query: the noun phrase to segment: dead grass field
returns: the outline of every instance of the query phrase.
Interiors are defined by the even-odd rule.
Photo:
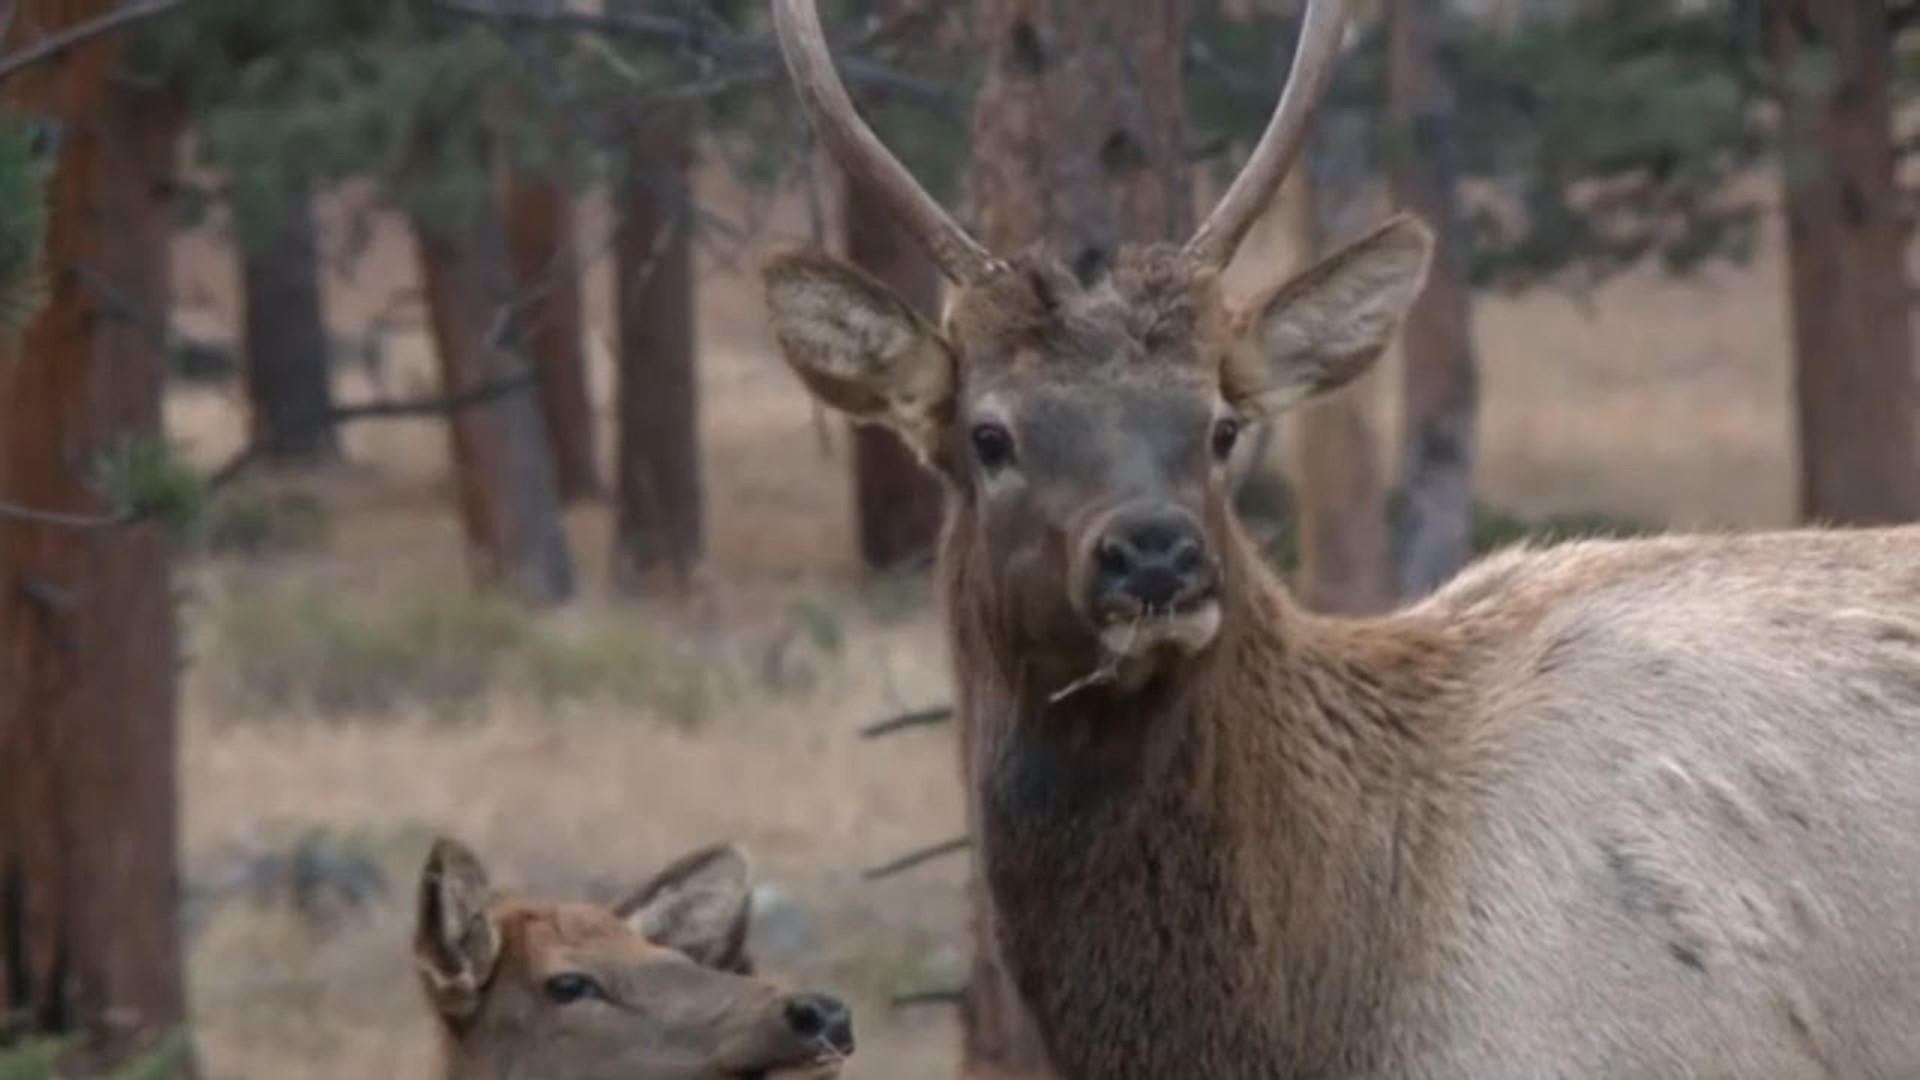
[[[326,509],[327,535],[308,549],[263,557],[198,558],[182,568],[194,665],[184,687],[184,858],[195,890],[213,889],[253,849],[284,849],[308,829],[328,829],[330,849],[367,857],[386,874],[386,890],[365,906],[326,920],[240,897],[206,905],[192,932],[190,977],[201,1049],[212,1078],[428,1077],[433,1050],[405,954],[413,875],[432,831],[449,830],[472,842],[508,882],[556,893],[609,894],[685,848],[727,835],[741,840],[807,918],[767,944],[767,966],[852,999],[861,1046],[849,1074],[909,1080],[950,1074],[957,1044],[950,1009],[887,1010],[887,994],[951,982],[962,954],[961,862],[950,858],[882,883],[863,884],[860,868],[959,831],[960,805],[949,734],[937,729],[862,743],[853,729],[887,712],[946,700],[945,654],[923,596],[910,585],[862,583],[852,563],[841,434],[824,453],[809,405],[770,352],[752,267],[757,246],[730,269],[709,256],[700,285],[703,414],[712,547],[697,594],[683,601],[615,599],[604,589],[606,515],[583,509],[569,523],[585,585],[579,603],[528,626],[448,602],[441,622],[406,623],[375,646],[348,640],[282,646],[331,618],[370,620],[425,595],[457,596],[462,574],[439,427],[415,422],[360,424],[346,434],[352,465],[301,485]],[[1782,523],[1791,505],[1786,349],[1776,242],[1754,268],[1683,287],[1645,276],[1605,290],[1589,315],[1561,296],[1485,300],[1478,312],[1485,390],[1481,458],[1486,496],[1521,511],[1606,510],[1682,525]],[[236,319],[230,261],[217,235],[183,236],[176,255],[183,324],[199,335],[233,338]],[[358,717],[330,715],[256,672],[261,665],[333,664],[331,677],[352,679],[362,656],[378,656],[402,697]],[[330,281],[330,318],[342,330],[358,329],[412,274],[406,236],[385,223],[351,274]],[[239,403],[226,392],[177,388],[168,401],[170,431],[197,460],[217,461],[241,439]],[[395,389],[432,385],[417,327],[393,346]],[[407,699],[403,689],[429,660],[462,691],[451,700]],[[1286,267],[1289,253],[1261,240],[1235,270],[1241,282]],[[605,266],[591,277],[592,324],[609,325]],[[806,217],[781,203],[772,236],[796,236]],[[429,624],[452,642],[424,659],[411,652]],[[718,178],[707,185],[713,206],[728,214],[741,202]],[[610,378],[601,349],[592,376],[604,411]],[[359,373],[345,373],[343,397],[371,392]],[[307,595],[310,608],[271,603]]]

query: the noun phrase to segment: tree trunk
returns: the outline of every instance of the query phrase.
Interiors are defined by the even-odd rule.
[[[1784,110],[1783,196],[1785,201],[1800,452],[1800,513],[1809,521],[1855,525],[1907,521],[1920,515],[1920,457],[1916,457],[1916,390],[1892,135],[1890,26],[1882,0],[1769,0],[1770,45],[1777,71],[1790,96]]]
[[[450,397],[477,396],[452,408],[448,422],[459,509],[466,536],[472,577],[482,587],[500,588],[532,605],[543,606],[567,601],[575,590],[574,572],[536,391],[531,384],[499,385],[526,376],[527,368],[516,354],[521,344],[505,244],[493,200],[475,197],[472,207],[450,212],[444,207],[412,215],[417,259],[444,391]],[[470,159],[475,169],[484,169],[487,155],[478,147]]]
[[[1392,569],[1372,417],[1374,375],[1299,410],[1293,417],[1294,451],[1288,455],[1293,466],[1299,559],[1295,588],[1302,602],[1316,611],[1353,614],[1382,611],[1393,603]],[[1375,201],[1370,197],[1374,170],[1369,154],[1369,121],[1365,117],[1327,113],[1319,118],[1304,158],[1306,197],[1301,199],[1302,235],[1311,251],[1324,252],[1355,236],[1375,221]]]
[[[861,556],[869,567],[881,570],[928,561],[936,544],[942,516],[944,493],[939,480],[890,429],[878,425],[852,424],[853,472],[857,530]],[[848,259],[874,276],[930,320],[937,320],[942,278],[935,263],[898,223],[870,187],[848,176],[842,182],[843,216]]]
[[[154,523],[79,528],[26,521],[0,511],[0,817],[0,1013],[42,1034],[80,1035],[71,1069],[84,1071],[140,1057],[162,1031],[182,1034],[185,1000],[177,921],[177,851],[175,645],[167,537]],[[0,106],[57,118],[63,128],[56,166],[49,182],[49,296],[17,344],[0,357],[0,502],[69,514],[103,513],[93,482],[93,465],[124,438],[158,439],[163,357],[146,320],[167,310],[167,216],[157,201],[167,189],[182,116],[170,99],[109,89],[118,36],[106,34],[79,45],[61,59],[15,72],[0,89]],[[35,39],[108,12],[107,0],[25,0],[9,22],[0,51],[10,55]],[[181,1055],[164,1075],[191,1075],[190,1055]]]
[[[614,240],[617,335],[617,477],[613,580],[623,588],[634,589],[656,571],[665,569],[684,586],[703,547],[703,495],[700,470],[692,240],[695,209],[688,183],[692,163],[694,118],[682,107],[664,107],[635,117],[629,137],[624,185],[620,195],[623,214]]]
[[[267,460],[289,464],[313,464],[337,458],[339,450],[331,415],[334,408],[328,338],[323,316],[316,231],[311,208],[311,188],[304,176],[290,175],[271,232],[244,246],[241,257],[246,390],[249,398],[251,439]]]
[[[595,454],[595,426],[584,347],[582,290],[572,197],[558,181],[510,167],[504,169],[503,198],[510,250],[518,290],[530,299],[526,306],[528,351],[539,376],[539,398],[562,499],[571,504],[598,496],[601,484]]]
[[[987,74],[975,104],[969,181],[983,240],[1003,251],[1042,242],[1087,281],[1098,279],[1121,242],[1184,238],[1193,228],[1191,196],[1184,151],[1183,47],[1187,10],[1182,0],[1085,0],[980,0],[980,46],[988,57]]]
[[[1059,256],[1087,283],[1101,278],[1122,243],[1184,239],[1194,225],[1184,149],[1183,50],[1188,7],[1180,0],[979,0],[977,25],[987,74],[975,103],[968,182],[976,205],[980,239],[997,251],[1016,251],[1039,243]],[[972,1077],[1037,1077],[1051,1074],[1038,1033],[999,960],[990,897],[975,867],[970,882],[975,956],[963,1006],[963,1072]],[[961,737],[970,822],[978,814],[969,752],[971,720],[963,714]]]
[[[1389,95],[1397,130],[1391,176],[1400,206],[1420,216],[1436,232],[1437,246],[1425,289],[1412,307],[1400,338],[1404,367],[1399,479],[1400,509],[1392,540],[1400,600],[1423,596],[1456,574],[1472,554],[1473,468],[1478,389],[1464,226],[1456,200],[1458,128],[1455,89],[1441,59],[1439,39],[1446,14],[1428,0],[1394,0],[1389,12]]]

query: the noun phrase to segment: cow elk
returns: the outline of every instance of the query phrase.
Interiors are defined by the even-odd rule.
[[[413,950],[416,969],[439,1026],[447,1080],[714,1080],[778,1077],[788,1080],[828,1080],[853,1049],[850,1013],[837,999],[817,993],[785,993],[755,975],[744,947],[750,913],[749,867],[743,852],[731,845],[708,846],[680,857],[617,906],[547,901],[496,893],[478,857],[456,841],[440,837],[432,847],[421,875]]]
[[[1219,275],[1296,156],[1345,31],[1339,0],[1309,2],[1294,69],[1251,159],[1191,241],[1124,247],[1103,279],[1083,283],[1045,252],[1000,256],[981,247],[911,177],[860,118],[840,83],[810,0],[774,0],[773,13],[790,75],[818,138],[911,228],[954,284],[937,329],[867,276],[825,254],[787,252],[764,269],[771,323],[785,360],[817,398],[859,420],[892,425],[947,482],[940,577],[976,811],[976,841],[1004,955],[1060,1073],[1074,1080],[1201,1078],[1887,1078],[1920,1076],[1920,527],[1590,540],[1492,554],[1428,597],[1377,619],[1330,618],[1300,609],[1252,548],[1224,497],[1221,464],[1244,426],[1353,381],[1384,351],[1425,280],[1431,234],[1417,219],[1396,217],[1244,306],[1228,306]]]

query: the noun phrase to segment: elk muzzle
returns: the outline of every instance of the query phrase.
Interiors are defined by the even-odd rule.
[[[1219,626],[1219,568],[1204,527],[1190,511],[1175,503],[1156,500],[1131,502],[1109,513],[1093,527],[1082,572],[1090,615],[1108,652],[1123,656],[1137,654],[1161,645],[1173,645],[1190,654],[1210,643]]]
[[[778,1077],[784,1080],[819,1080],[836,1075],[845,1059],[854,1052],[855,1043],[850,1009],[838,999],[821,993],[797,993],[782,996],[770,1002],[760,1021],[741,1033],[723,1057],[727,1074],[745,1077]]]
[[[795,1035],[831,1049],[841,1055],[852,1054],[854,1046],[851,1012],[847,1006],[836,998],[821,993],[802,993],[786,998],[782,1008],[783,1017],[790,1031]]]

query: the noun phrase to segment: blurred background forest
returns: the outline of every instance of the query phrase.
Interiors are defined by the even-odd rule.
[[[941,285],[921,253],[809,143],[760,2],[725,0],[0,0],[0,872],[0,1078],[109,1071],[218,1078],[432,1075],[434,1043],[405,952],[413,877],[435,831],[469,841],[514,885],[610,899],[687,847],[730,836],[752,851],[762,878],[754,943],[762,968],[845,994],[860,1034],[852,1075],[1017,1074],[1024,1039],[959,1008],[993,973],[976,962],[945,650],[928,580],[940,491],[886,431],[855,431],[813,409],[769,340],[756,269],[768,252],[799,243],[841,250],[933,313]],[[1374,612],[1433,588],[1475,551],[1532,538],[1920,518],[1912,267],[1920,3],[1865,0],[1356,0],[1347,51],[1301,167],[1229,274],[1246,296],[1403,206],[1441,231],[1440,260],[1396,356],[1358,387],[1250,439],[1234,467],[1242,514],[1309,605]],[[1271,112],[1298,30],[1293,0],[822,0],[843,75],[892,148],[995,247],[1048,243],[1090,277],[1119,242],[1182,236],[1232,176]]]

